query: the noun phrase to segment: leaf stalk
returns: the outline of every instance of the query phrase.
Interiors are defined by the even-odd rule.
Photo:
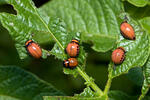
[[[105,96],[108,92],[111,86],[112,80],[112,73],[113,71],[112,64],[110,64],[108,70],[109,68],[109,73],[107,83],[104,90],[104,91]]]
[[[82,77],[86,80],[87,83],[88,81],[88,85],[96,92],[97,92],[98,95],[101,96],[103,95],[103,93],[101,89],[93,82],[95,81],[92,81],[90,77],[78,67],[77,66],[77,70]]]

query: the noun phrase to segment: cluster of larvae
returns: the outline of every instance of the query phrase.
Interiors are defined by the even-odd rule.
[[[76,67],[78,64],[78,62],[76,58],[78,57],[79,53],[79,41],[77,39],[73,39],[67,46],[65,50],[65,52],[71,57],[68,59],[63,61],[63,63],[64,67],[72,69]],[[39,59],[40,58],[42,57],[42,51],[39,45],[32,40],[29,40],[25,43],[26,47],[26,48],[29,54],[35,58]],[[126,22],[123,22],[120,26],[120,30],[123,37],[130,40],[135,40],[135,33],[133,27],[125,21]],[[114,63],[115,64],[120,64],[124,61],[125,57],[125,53],[126,53],[125,49],[123,47],[119,47],[112,52],[112,57],[111,55],[112,60]]]
[[[67,49],[66,47],[65,51],[71,58],[68,59],[63,61],[64,67],[72,69],[76,67],[78,64],[78,62],[76,58],[78,56],[79,52],[79,41],[75,39],[74,39],[67,45]],[[42,56],[42,50],[39,45],[32,40],[28,40],[25,44],[25,46],[29,54],[33,57],[37,59],[41,58]]]
[[[120,26],[120,30],[123,37],[130,40],[135,40],[136,38],[135,37],[135,33],[133,28],[129,23],[128,25],[127,21],[123,22]],[[125,54],[126,52],[124,48],[123,47],[119,47],[112,52],[112,57],[111,55],[112,60],[114,63],[115,64],[119,64],[123,63],[123,62],[125,58]]]
[[[75,39],[71,40],[71,41],[67,46],[65,50],[65,51],[71,58],[68,59],[63,61],[63,64],[65,68],[68,68],[73,69],[78,65],[78,61],[77,61],[76,57],[78,57],[79,53],[79,49],[80,45],[79,47],[79,41],[76,39]]]

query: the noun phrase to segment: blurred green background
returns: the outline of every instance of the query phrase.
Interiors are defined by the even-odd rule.
[[[30,57],[24,60],[20,60],[16,50],[14,46],[14,43],[11,37],[6,29],[2,27],[1,23],[0,25],[0,64],[3,65],[16,65],[21,67],[22,68],[35,74],[42,79],[52,84],[58,89],[62,91],[68,95],[74,95],[74,93],[78,93],[82,92],[85,87],[84,82],[84,80],[79,76],[75,78],[69,75],[64,75],[63,70],[62,61],[60,61],[51,56],[46,59],[42,60],[37,60]],[[104,89],[107,79],[108,72],[107,71],[109,60],[110,62],[111,51],[106,53],[100,53],[96,52],[91,49],[89,44],[81,44],[85,47],[84,48],[88,54],[86,70],[87,74],[95,79],[96,84],[101,88]],[[114,79],[112,83],[111,90],[120,90],[130,95],[139,95],[143,79],[141,68],[138,68],[130,70],[129,74],[125,75],[122,75]],[[4,12],[15,13],[12,6],[8,5],[0,5],[0,12]],[[50,0],[33,0],[36,6],[39,7],[45,3],[49,1]],[[42,48],[48,49],[52,48],[53,44],[49,44],[40,44]],[[132,6],[126,2],[125,2],[130,8],[130,9],[134,6]],[[139,73],[137,75],[135,73]],[[137,76],[138,75],[139,75],[138,79]]]

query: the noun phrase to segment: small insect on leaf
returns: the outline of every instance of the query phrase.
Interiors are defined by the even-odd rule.
[[[26,47],[26,48],[29,54],[33,57],[37,59],[41,58],[42,54],[42,51],[39,45],[33,41],[31,40],[29,40],[25,43]]]
[[[122,36],[127,39],[131,40],[135,40],[136,39],[135,36],[134,28],[129,24],[128,25],[127,21],[125,21],[121,23],[120,28]]]
[[[79,41],[74,39],[67,45],[66,52],[70,57],[76,58],[79,54]]]
[[[114,63],[115,64],[120,64],[124,61],[125,55],[125,49],[123,47],[119,47],[112,52],[112,57],[111,55],[112,60]]]
[[[63,61],[64,67],[72,69],[76,68],[76,67],[78,64],[78,62],[76,58],[68,58],[70,59],[66,60]]]

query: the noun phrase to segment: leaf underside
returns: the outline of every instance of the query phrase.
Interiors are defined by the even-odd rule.
[[[143,7],[147,5],[150,1],[146,0],[127,0],[127,1],[135,6],[139,7]]]

